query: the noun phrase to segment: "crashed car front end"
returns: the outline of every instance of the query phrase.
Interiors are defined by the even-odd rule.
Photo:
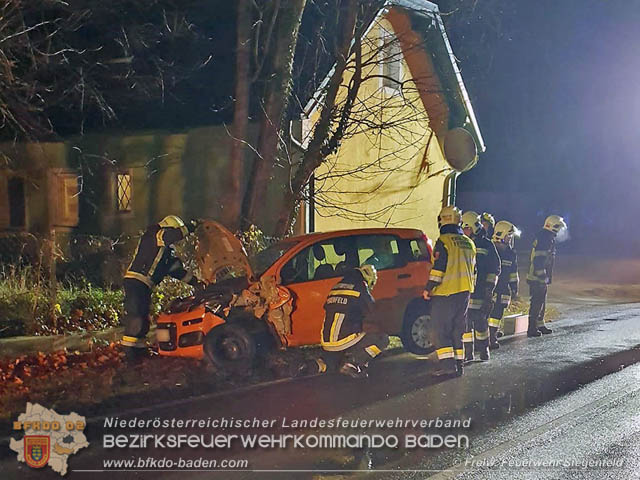
[[[167,312],[163,312],[158,316],[156,334],[160,355],[201,359],[204,355],[203,343],[207,334],[215,328],[238,318],[252,318],[257,322],[265,323],[276,342],[277,348],[284,349],[287,345],[287,337],[291,332],[291,313],[293,309],[293,300],[290,292],[285,288],[276,284],[275,277],[263,276],[256,280],[241,242],[230,232],[217,222],[207,221],[201,224],[196,232],[196,258],[200,277],[208,287],[191,297],[174,301]]]

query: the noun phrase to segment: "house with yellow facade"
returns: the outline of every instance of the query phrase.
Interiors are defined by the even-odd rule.
[[[437,216],[442,206],[454,204],[456,177],[474,166],[479,152],[486,150],[482,136],[437,6],[431,2],[415,0],[396,0],[387,3],[371,23],[362,40],[362,80],[353,114],[351,133],[344,139],[335,155],[317,170],[311,183],[306,208],[306,231],[324,231],[347,228],[392,226],[420,228],[431,238],[438,237]],[[302,146],[308,141],[322,106],[322,86],[307,104],[302,119]],[[356,68],[348,68],[343,78],[340,96],[344,102]]]
[[[351,228],[388,226],[421,228],[431,238],[438,237],[436,217],[442,205],[454,203],[456,176],[473,166],[485,147],[464,83],[436,5],[424,0],[393,0],[380,10],[361,37],[362,81],[345,136],[336,152],[319,167],[312,178],[295,227],[295,233]],[[123,241],[168,214],[224,220],[230,146],[229,117],[219,116],[196,95],[192,104],[178,105],[180,111],[161,110],[155,105],[122,119],[119,127],[98,128],[51,142],[29,143],[8,142],[0,145],[0,232],[23,232],[49,236],[53,231],[58,242],[96,235]],[[218,44],[222,50],[215,67],[205,66],[197,79],[197,88],[228,100],[233,84],[233,56],[224,50],[233,40],[233,31],[221,31]],[[303,105],[301,118],[292,120],[292,143],[304,150],[323,105],[323,81]],[[269,234],[281,197],[281,185],[285,185],[292,171],[277,167],[264,203],[260,227]],[[233,6],[221,0],[205,6],[219,25],[225,11],[233,23]],[[355,69],[347,68],[337,103],[344,101]],[[246,148],[245,182],[251,167],[252,153]],[[257,136],[256,126],[250,124],[249,141]]]

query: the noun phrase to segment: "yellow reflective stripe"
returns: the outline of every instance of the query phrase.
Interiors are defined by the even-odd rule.
[[[366,346],[365,351],[373,358],[374,358],[381,353],[381,350],[375,345],[371,345],[367,347]]]
[[[354,345],[364,337],[365,333],[358,333],[356,334],[352,334],[348,336],[341,340],[334,342],[326,342],[322,341],[321,345],[325,350],[330,351],[340,351],[350,347]]]
[[[501,320],[496,318],[489,318],[488,323],[489,326],[492,327],[499,328],[500,326]]]
[[[132,267],[134,261],[138,253],[140,245],[140,241],[138,241],[138,243],[136,246],[132,259],[131,263],[129,265],[128,269],[129,271]]]
[[[353,290],[334,290],[330,291],[329,296],[336,296],[340,295],[358,297],[360,296],[360,292]]]
[[[445,272],[443,271],[432,269],[430,272],[430,276],[439,277],[443,277]]]
[[[484,331],[475,331],[475,338],[478,340],[485,340],[489,338],[489,333],[488,329]]]
[[[438,359],[441,359],[454,358],[454,352],[452,347],[442,347],[444,348],[437,349],[436,352]]]
[[[148,286],[150,288],[154,287],[153,286],[153,282],[152,282],[150,277],[141,274],[137,272],[131,271],[127,271],[125,274],[124,278],[136,279],[137,280],[142,282]]]
[[[484,248],[476,248],[476,254],[486,255],[488,254],[488,250]]]
[[[517,273],[511,273],[509,277],[510,282],[518,281],[519,279],[519,274]]]
[[[338,337],[345,315],[342,313],[336,312],[331,326],[330,333],[330,342],[334,342],[338,341]]]
[[[160,247],[158,252],[149,270],[148,275],[150,277],[153,275],[156,269],[158,264],[160,261],[164,253],[166,247]]]
[[[472,332],[464,332],[463,335],[462,339],[463,343],[473,342],[473,336]]]
[[[548,256],[548,251],[535,251],[534,255],[532,256],[536,257],[543,256]]]
[[[463,360],[464,358],[464,349],[456,349],[455,352],[455,359],[458,360]]]
[[[487,275],[486,281],[493,284],[497,283],[498,277],[495,273],[492,273]]]
[[[502,260],[502,265],[505,266],[511,266],[513,262],[508,260]]]
[[[140,338],[123,335],[122,339],[120,343],[125,346],[132,347],[146,347],[145,340],[144,338]]]
[[[162,229],[160,229],[156,234],[156,242],[158,247],[164,247],[165,245],[163,237],[164,230]]]

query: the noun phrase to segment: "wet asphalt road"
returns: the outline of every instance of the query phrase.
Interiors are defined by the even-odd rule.
[[[343,476],[359,475],[345,470],[386,471],[366,477],[387,478],[459,478],[633,478],[635,469],[627,463],[619,470],[590,471],[577,469],[493,468],[440,472],[463,465],[470,454],[502,459],[571,454],[580,459],[603,458],[614,452],[620,456],[635,455],[634,445],[640,436],[640,418],[636,386],[640,367],[622,368],[640,361],[640,304],[567,307],[562,319],[554,323],[555,334],[535,339],[519,337],[507,340],[489,363],[470,365],[462,378],[436,382],[430,377],[431,361],[404,354],[384,359],[372,367],[370,379],[357,382],[337,376],[323,376],[178,402],[174,404],[120,415],[120,418],[224,418],[274,420],[274,428],[247,430],[190,429],[186,431],[156,430],[131,431],[105,428],[102,419],[93,419],[86,431],[91,446],[70,458],[68,478],[186,478],[185,471],[102,471],[104,459],[171,458],[248,459],[248,471],[192,473],[197,478],[311,478],[339,474]],[[239,448],[210,450],[171,449],[103,449],[101,443],[104,434],[158,433],[233,434],[241,433],[374,434],[405,436],[436,432],[412,426],[400,428],[312,429],[293,431],[282,423],[315,418],[407,420],[471,418],[471,428],[452,432],[469,436],[469,449],[283,449]],[[0,452],[0,479],[60,478],[48,468],[38,472],[16,462],[14,453]]]

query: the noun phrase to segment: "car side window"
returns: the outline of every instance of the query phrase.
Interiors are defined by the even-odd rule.
[[[313,267],[313,263],[310,259],[311,253],[311,247],[307,247],[297,254],[282,267],[280,274],[281,280],[283,285],[294,283],[309,281],[313,276],[312,270],[310,276],[310,271]]]
[[[303,250],[285,264],[280,273],[283,285],[294,283],[318,280],[343,276],[348,269],[357,267],[357,256],[354,243],[349,237],[340,237],[332,239],[321,241]]]
[[[400,252],[398,239],[392,235],[360,235],[356,239],[358,253],[359,265],[368,264],[373,265],[378,270],[397,268],[404,266],[406,262]]]

